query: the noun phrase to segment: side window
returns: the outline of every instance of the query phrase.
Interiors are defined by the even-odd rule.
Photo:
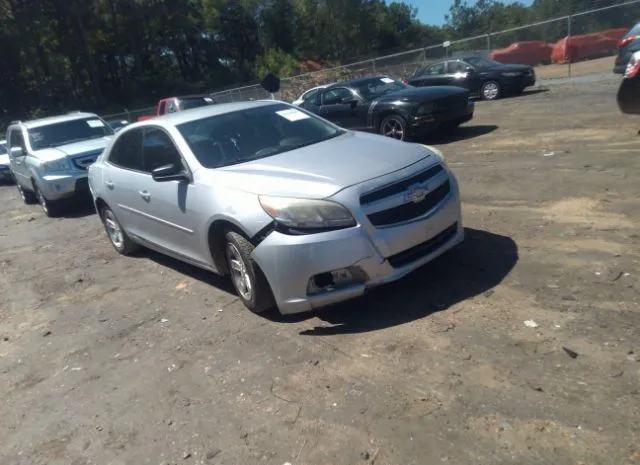
[[[177,111],[177,107],[175,102],[174,99],[172,99],[167,102],[167,113],[172,113]]]
[[[450,74],[461,73],[466,72],[466,69],[468,65],[461,61],[451,61],[449,62],[448,63],[448,73]]]
[[[344,88],[335,88],[323,93],[322,100],[322,105],[330,105],[339,104],[343,98],[350,98],[354,96],[348,89]]]
[[[9,145],[11,148],[18,147],[22,148],[24,150],[25,148],[23,135],[21,131],[21,130],[16,128],[11,131],[9,139]]]
[[[159,111],[159,115],[161,115],[165,114],[166,104],[167,104],[166,99],[165,101],[161,101],[160,104]]]
[[[312,100],[316,98],[316,95],[318,91],[319,90],[315,89],[307,92],[303,95],[302,100],[306,102]]]
[[[143,151],[144,172],[150,172],[159,167],[171,164],[175,164],[182,165],[182,160],[178,150],[169,135],[162,129],[154,127],[148,128],[145,131]]]
[[[143,171],[142,150],[142,142],[143,134],[141,129],[133,129],[121,135],[115,143],[110,152],[108,162],[123,168],[139,171]]]
[[[438,63],[430,66],[426,68],[424,75],[429,76],[444,75],[445,73],[445,64],[444,62],[442,63]]]

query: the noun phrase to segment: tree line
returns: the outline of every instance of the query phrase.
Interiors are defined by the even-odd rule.
[[[0,128],[9,120],[40,116],[75,109],[105,112],[148,106],[163,96],[207,91],[256,80],[271,71],[283,76],[294,75],[310,66],[330,66],[356,59],[435,44],[450,40],[521,25],[594,7],[610,5],[613,0],[535,0],[531,6],[495,0],[455,1],[443,27],[423,25],[416,19],[417,11],[406,3],[381,0],[0,0]]]

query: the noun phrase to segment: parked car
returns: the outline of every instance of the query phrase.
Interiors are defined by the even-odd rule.
[[[125,126],[131,123],[127,120],[122,119],[124,120],[111,120],[107,121],[107,124],[115,131],[113,132],[117,132]]]
[[[618,43],[618,53],[615,60],[614,73],[619,74],[624,74],[628,63],[634,53],[640,50],[640,23],[635,24]]]
[[[293,105],[299,106],[307,100],[314,98],[318,91],[318,90],[323,89],[327,87],[332,84],[326,84],[328,85],[323,85],[314,87],[304,92],[297,99],[292,102]]]
[[[7,131],[7,142],[11,168],[20,194],[25,203],[39,203],[47,216],[55,216],[58,212],[60,201],[79,194],[88,192],[87,168],[93,163],[102,152],[114,134],[113,130],[98,116],[91,113],[73,112],[68,114],[22,122],[18,121],[12,122]]]
[[[13,182],[13,175],[11,171],[10,164],[9,156],[8,154],[6,140],[0,140],[0,181],[9,182]]]
[[[464,240],[458,183],[438,151],[423,145],[402,142],[372,134],[345,130],[296,106],[267,100],[214,105],[138,123],[123,128],[96,163],[89,168],[89,182],[94,201],[112,245],[121,254],[131,254],[140,244],[221,275],[229,275],[240,300],[252,311],[261,313],[275,305],[284,314],[306,311],[362,295],[368,288],[399,279]]]
[[[154,114],[148,115],[143,115],[138,117],[138,121],[143,121],[167,114],[213,104],[215,103],[214,99],[207,95],[189,95],[191,96],[170,97],[159,100],[155,108]]]
[[[373,76],[332,85],[317,92],[315,98],[307,100],[300,106],[342,127],[355,130],[375,132],[403,141],[412,135],[438,129],[450,131],[473,118],[474,103],[469,100],[469,92],[456,87],[424,88],[415,88],[404,83],[386,76]]]
[[[636,51],[631,57],[629,61],[622,81],[617,94],[617,102],[620,109],[623,113],[630,114],[640,114],[640,51]]]
[[[525,88],[535,85],[536,77],[534,68],[528,65],[504,64],[494,60],[477,56],[470,56],[433,63],[419,70],[410,78],[404,82],[416,87],[431,86],[458,86],[469,90],[472,94],[476,94],[487,100],[495,100],[509,93],[521,93]]]

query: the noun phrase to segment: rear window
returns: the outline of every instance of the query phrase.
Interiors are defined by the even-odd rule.
[[[184,98],[179,101],[180,110],[186,110],[200,107],[212,104],[214,103],[212,98],[206,97],[199,97],[195,98]]]
[[[207,168],[227,166],[276,155],[285,152],[324,141],[344,133],[344,131],[300,109],[283,104],[273,104],[222,114],[184,123],[177,126],[201,165]]]

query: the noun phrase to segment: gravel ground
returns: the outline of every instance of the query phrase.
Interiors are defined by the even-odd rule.
[[[316,313],[282,319],[258,317],[244,309],[225,280],[149,251],[132,258],[119,257],[109,244],[95,215],[86,207],[70,210],[65,218],[47,219],[36,206],[23,206],[13,186],[0,186],[0,397],[0,463],[9,465],[154,464],[394,465],[399,464],[640,464],[640,346],[640,261],[639,120],[620,115],[615,104],[616,81],[563,85],[503,101],[478,103],[476,117],[451,140],[427,140],[443,150],[460,181],[467,237],[466,243],[398,283],[377,290],[362,299]]]

